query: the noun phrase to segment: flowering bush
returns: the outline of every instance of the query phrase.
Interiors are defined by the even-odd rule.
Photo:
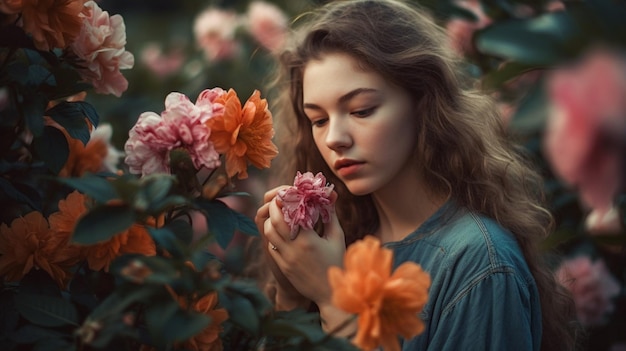
[[[267,168],[278,152],[271,139],[275,135],[268,103],[256,89],[243,104],[234,89],[202,89],[194,103],[182,92],[167,93],[163,112],[142,112],[131,129],[122,153],[111,145],[113,130],[110,124],[102,124],[95,108],[85,100],[89,91],[120,97],[129,85],[120,70],[133,67],[133,55],[125,49],[126,37],[124,21],[120,15],[111,16],[94,1],[53,0],[0,2],[4,25],[0,36],[2,67],[0,79],[1,146],[0,180],[3,208],[0,225],[0,342],[4,349],[123,350],[248,350],[254,348],[290,350],[316,349],[353,350],[351,343],[323,332],[318,315],[299,310],[278,313],[253,280],[245,279],[227,268],[226,263],[208,249],[214,243],[226,250],[236,232],[254,236],[258,231],[250,218],[228,206],[224,198],[245,195],[235,191],[235,181],[248,178],[248,167]],[[302,186],[313,182],[314,201],[323,202],[322,211],[299,216],[306,224],[328,216],[330,187],[325,187],[324,176],[304,176]]]
[[[276,312],[251,280],[242,279],[226,262],[234,251],[225,250],[240,235],[257,233],[247,217],[227,206],[245,197],[235,191],[236,182],[249,176],[248,165],[266,169],[275,153],[267,103],[258,91],[242,104],[235,92],[252,92],[266,76],[271,57],[284,45],[290,16],[309,9],[296,1],[232,3],[220,8],[192,0],[144,5],[131,23],[100,8],[108,2],[76,0],[0,0],[0,279],[0,343],[3,349],[175,349],[352,349],[350,344],[321,332],[317,315],[302,311]],[[565,280],[575,295],[581,323],[586,325],[588,349],[607,350],[624,346],[626,196],[624,190],[624,68],[626,45],[623,3],[607,0],[577,2],[514,0],[500,1],[444,0],[419,2],[428,7],[449,32],[452,48],[464,57],[465,66],[494,96],[503,108],[511,138],[520,139],[546,175],[545,187],[557,227],[543,245],[564,255],[558,274],[561,278],[565,267],[580,278]],[[382,344],[365,327],[359,330],[362,342]],[[142,2],[116,2],[120,11]],[[167,7],[166,21],[154,11],[158,6]],[[136,64],[132,52],[145,50]],[[233,86],[232,92],[206,86]],[[337,294],[346,293],[340,283],[334,287]],[[604,291],[590,282],[606,282]],[[258,136],[266,143],[250,145]],[[582,292],[591,284],[593,295]],[[113,145],[125,146],[125,155]]]

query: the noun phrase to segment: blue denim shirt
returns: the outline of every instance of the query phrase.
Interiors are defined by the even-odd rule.
[[[429,300],[420,316],[425,324],[425,331],[413,339],[404,341],[402,350],[464,350],[539,350],[541,342],[541,309],[537,287],[515,238],[506,230],[491,219],[457,208],[449,201],[414,232],[401,241],[384,245],[394,251],[395,266],[407,261],[417,262],[430,274],[432,282],[429,292]]]

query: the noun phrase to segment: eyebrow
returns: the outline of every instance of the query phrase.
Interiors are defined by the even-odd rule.
[[[377,92],[378,90],[370,88],[358,88],[356,89],[351,91],[341,96],[338,100],[338,104],[343,104],[350,100],[356,96],[361,94]],[[303,106],[304,109],[317,109],[317,110],[321,109],[321,107],[315,104],[309,103],[304,103]]]

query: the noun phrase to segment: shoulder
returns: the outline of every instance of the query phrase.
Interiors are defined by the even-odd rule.
[[[441,346],[440,350],[451,349],[443,347],[453,345],[458,349],[467,349],[469,340],[476,341],[473,335],[480,333],[485,335],[485,347],[502,346],[509,340],[516,340],[520,349],[529,350],[538,342],[540,333],[540,305],[534,280],[515,237],[495,221],[484,216],[466,211],[457,214],[431,232],[411,238],[392,246],[398,260],[396,264],[409,260],[418,263],[431,275],[432,283],[429,292],[429,300],[420,316],[427,325],[426,333],[406,345]],[[515,314],[516,319],[502,321]],[[467,325],[467,321],[474,321],[471,327]]]
[[[401,242],[394,243],[389,247],[394,250],[398,263],[409,260],[414,261],[433,270],[449,270],[462,271],[466,274],[516,270],[526,278],[530,276],[526,263],[520,248],[513,234],[493,220],[484,216],[468,211],[459,211],[454,215],[430,231],[419,235],[411,235]]]

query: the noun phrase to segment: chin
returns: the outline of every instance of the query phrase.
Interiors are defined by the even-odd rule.
[[[347,188],[350,192],[352,194],[356,196],[362,196],[370,194],[373,192],[373,188],[367,184],[363,184],[363,182],[354,181],[352,182],[345,182]]]

